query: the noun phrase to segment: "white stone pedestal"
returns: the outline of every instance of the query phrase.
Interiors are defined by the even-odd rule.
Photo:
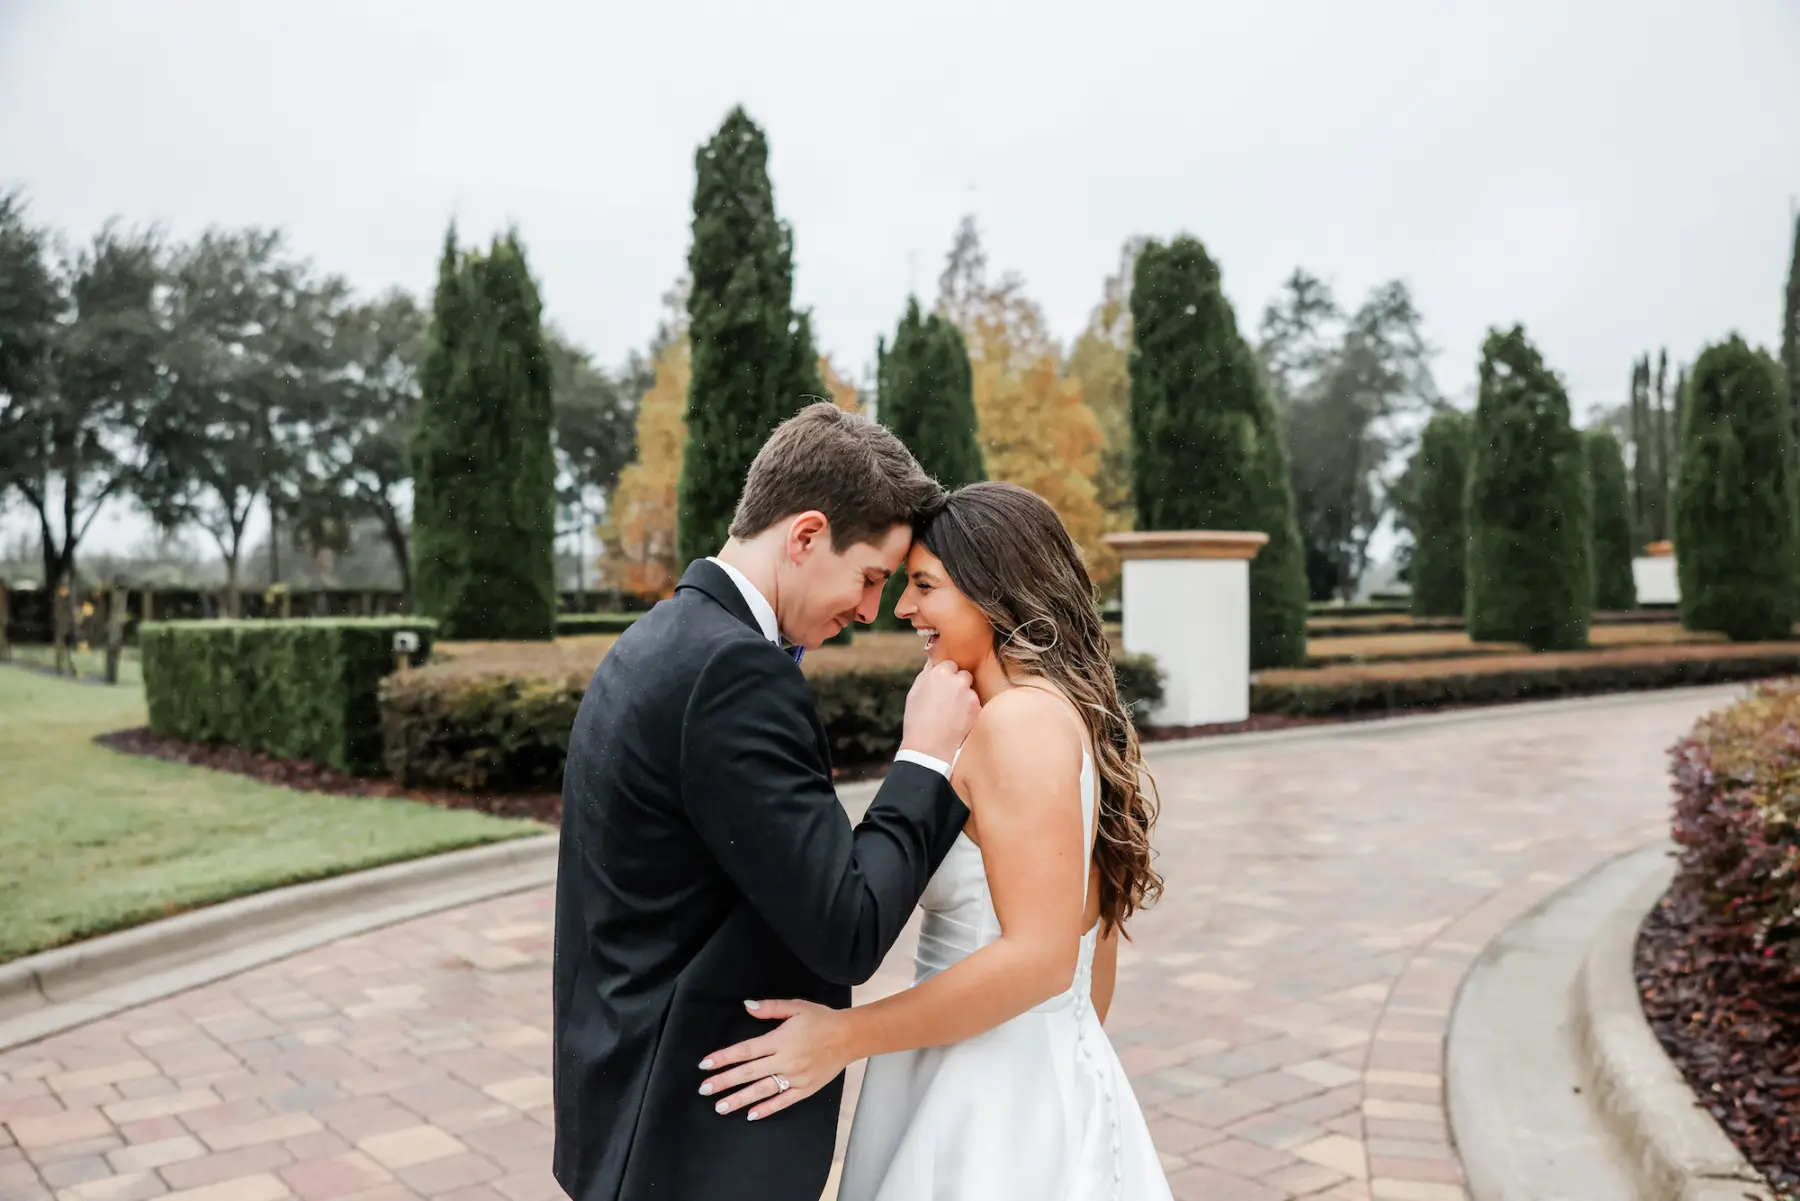
[[[1149,717],[1154,724],[1184,726],[1243,721],[1249,716],[1249,562],[1268,540],[1262,532],[1164,531],[1113,534],[1105,538],[1123,560],[1123,641],[1126,652],[1153,655],[1165,677],[1165,700]]]
[[[1679,587],[1676,561],[1671,543],[1660,542],[1647,545],[1645,555],[1633,559],[1632,568],[1638,603],[1642,605],[1666,605],[1679,603]]]
[[[1632,568],[1638,603],[1642,605],[1661,605],[1678,604],[1680,599],[1675,559],[1642,557],[1633,559]]]

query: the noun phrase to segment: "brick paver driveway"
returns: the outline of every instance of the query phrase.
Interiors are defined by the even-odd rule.
[[[1665,823],[1664,749],[1723,694],[1709,691],[1409,728],[1369,726],[1333,738],[1248,744],[1156,761],[1165,805],[1158,840],[1169,896],[1136,924],[1109,1028],[1147,1110],[1178,1196],[1203,1201],[1259,1201],[1301,1196],[1423,1201],[1463,1197],[1441,1105],[1442,1040],[1455,986],[1482,945],[1537,900],[1608,857],[1660,836]],[[361,936],[0,1056],[0,1201],[132,1201],[170,1193],[186,1201],[276,1201],[287,1196],[532,1201],[560,1197],[549,1175],[549,895],[538,891]],[[911,948],[903,943],[872,989],[904,981]]]

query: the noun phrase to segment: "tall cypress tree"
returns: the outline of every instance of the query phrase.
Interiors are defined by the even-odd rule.
[[[1651,484],[1656,449],[1651,418],[1648,357],[1644,357],[1633,361],[1628,407],[1629,436],[1634,451],[1631,472],[1634,531],[1639,543],[1657,540]]]
[[[551,371],[541,323],[539,297],[515,234],[495,239],[488,254],[458,251],[454,226],[446,237],[426,354],[420,372],[421,401],[411,446],[414,487],[413,549],[416,598],[422,613],[440,620],[442,637],[450,639],[550,639],[555,632],[553,408]]]
[[[1800,604],[1800,560],[1794,519],[1796,496],[1792,419],[1783,371],[1772,358],[1735,337],[1706,349],[1693,367],[1686,404],[1684,443],[1675,509],[1675,532],[1682,624],[1689,629],[1721,632],[1734,640],[1790,638]]]
[[[1632,566],[1636,543],[1633,527],[1630,497],[1622,450],[1615,436],[1606,429],[1594,429],[1583,434],[1586,465],[1592,491],[1595,592],[1594,607],[1601,611],[1619,612],[1636,608],[1637,601]]]
[[[1414,491],[1410,505],[1415,538],[1411,563],[1411,613],[1421,617],[1462,616],[1465,612],[1467,536],[1464,507],[1471,422],[1465,413],[1446,409],[1433,416],[1423,432],[1412,469]]]
[[[1670,496],[1672,501],[1675,481],[1679,479],[1680,461],[1680,452],[1685,436],[1685,406],[1688,389],[1688,370],[1684,367],[1679,370],[1671,399],[1671,412],[1670,421],[1672,429],[1670,456],[1675,462],[1670,483]]]
[[[678,490],[678,557],[683,565],[722,547],[751,462],[774,428],[811,399],[825,396],[808,318],[792,308],[792,233],[776,215],[767,169],[768,147],[762,130],[739,108],[733,109],[715,136],[697,151],[688,304],[692,367],[687,416],[688,436]]]
[[[1232,307],[1221,290],[1220,271],[1197,239],[1181,236],[1170,243],[1148,242],[1136,261],[1131,301],[1133,344],[1130,358],[1133,482],[1139,530],[1207,529],[1261,531],[1270,539],[1250,565],[1251,661],[1253,669],[1303,664],[1308,593],[1304,558],[1278,421],[1258,362],[1237,328]]]
[[[978,436],[971,367],[963,337],[954,323],[935,313],[923,318],[917,300],[911,298],[891,344],[878,346],[877,382],[880,419],[912,452],[923,468],[948,490],[986,479]]]
[[[1657,527],[1656,540],[1667,540],[1672,534],[1672,502],[1680,438],[1676,411],[1678,406],[1670,396],[1668,369],[1668,353],[1666,347],[1658,353],[1653,383],[1652,404],[1654,437],[1656,442],[1653,487],[1653,501]],[[1645,361],[1647,368],[1650,361],[1647,355]]]
[[[949,490],[986,478],[978,436],[972,372],[963,336],[955,324],[937,313],[923,318],[916,299],[910,299],[890,347],[878,343],[877,377],[879,418],[912,452],[926,472]],[[891,581],[883,596],[879,624],[890,629],[899,625],[892,613],[907,582],[903,571]]]
[[[1572,424],[1565,389],[1518,326],[1506,332],[1492,331],[1484,342],[1477,407],[1472,432],[1466,519],[1469,525],[1467,633],[1476,641],[1517,641],[1539,651],[1586,647],[1593,600],[1592,500],[1580,435]]]
[[[1792,404],[1800,408],[1800,215],[1797,214],[1791,260],[1787,282],[1784,314],[1781,359]]]
[[[1653,358],[1649,353],[1634,361],[1627,431],[1633,453],[1629,481],[1635,540],[1639,545],[1666,540],[1671,536],[1671,504],[1680,444],[1681,382],[1670,386],[1668,353],[1666,347]]]

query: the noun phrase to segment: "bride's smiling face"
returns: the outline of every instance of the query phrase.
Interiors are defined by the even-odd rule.
[[[898,619],[910,622],[923,638],[927,655],[931,662],[949,661],[971,672],[993,652],[993,628],[980,609],[957,589],[940,560],[919,541],[915,540],[907,560],[908,583],[894,610]]]

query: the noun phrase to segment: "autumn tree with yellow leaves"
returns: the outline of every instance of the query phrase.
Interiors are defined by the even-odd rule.
[[[636,423],[638,458],[624,469],[609,501],[607,522],[600,528],[605,550],[601,565],[605,585],[651,601],[670,595],[677,581],[676,528],[676,495],[687,432],[684,418],[691,367],[688,341],[684,335],[669,342],[654,359],[655,382],[641,400]]]
[[[862,411],[860,398],[856,387],[843,376],[829,355],[821,354],[818,363],[819,373],[831,400],[839,407],[850,412],[858,413]]]
[[[677,491],[687,436],[685,417],[691,373],[691,351],[685,322],[686,280],[665,298],[666,318],[652,346],[653,382],[639,402],[636,425],[638,457],[623,470],[609,501],[607,519],[598,530],[604,549],[600,565],[604,585],[649,601],[669,596],[680,576],[676,540]],[[859,411],[858,392],[826,355],[819,358],[819,373],[833,401],[849,411]]]
[[[1083,553],[1097,589],[1109,592],[1118,574],[1117,562],[1101,541],[1108,525],[1096,488],[1105,439],[1093,409],[1086,403],[1080,381],[1067,373],[1061,348],[1050,333],[1042,310],[1024,294],[1022,280],[1012,272],[991,280],[974,219],[966,217],[959,229],[940,282],[937,310],[956,324],[967,342],[982,452],[989,478],[1028,487],[1053,505]]]
[[[678,581],[679,566],[676,545],[677,492],[687,437],[685,414],[691,377],[691,353],[686,314],[689,281],[684,277],[663,297],[664,315],[649,351],[649,385],[639,399],[636,417],[636,459],[623,470],[608,500],[606,519],[597,531],[604,548],[599,565],[603,586],[651,601],[668,596]],[[634,353],[634,364],[644,362]]]

